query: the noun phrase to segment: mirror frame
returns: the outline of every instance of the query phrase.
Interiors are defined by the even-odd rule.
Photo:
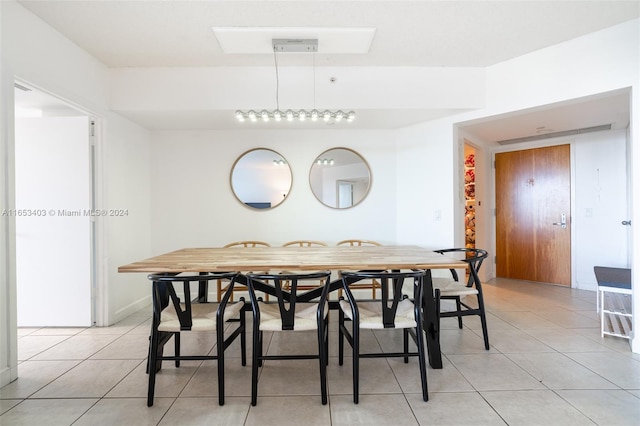
[[[254,211],[269,211],[281,205],[288,198],[293,186],[293,173],[289,164],[285,157],[278,152],[272,149],[259,147],[248,150],[244,152],[236,159],[231,168],[229,176],[229,181],[230,187],[235,198],[237,200],[245,207]],[[280,159],[284,160],[289,173],[289,186],[284,195],[282,200],[281,200],[276,204],[269,207],[263,207],[253,206],[248,203],[258,204],[258,201],[245,201],[240,198],[234,187],[234,173],[239,162],[251,153],[257,151],[267,151],[273,154],[274,157],[280,157]]]
[[[370,192],[372,184],[372,173],[370,165],[360,153],[352,149],[344,147],[334,147],[324,151],[315,157],[309,172],[309,185],[314,196],[320,203],[329,208],[340,210],[346,210],[355,207],[361,203],[366,199]],[[359,158],[368,171],[368,185],[362,196],[349,206],[345,207],[339,207],[336,199],[336,205],[331,205],[324,202],[316,193],[312,180],[312,175],[314,167],[318,166],[317,160],[335,150],[342,150],[350,152]],[[344,179],[336,179],[336,186],[338,182]]]

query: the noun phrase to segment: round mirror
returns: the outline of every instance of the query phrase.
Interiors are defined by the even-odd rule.
[[[359,154],[352,150],[345,148],[334,148],[324,152],[315,159],[310,171],[310,184],[312,191],[317,199],[328,207],[342,209],[353,207],[361,202],[369,192],[371,178],[369,166]]]
[[[267,149],[254,149],[244,153],[234,164],[231,173],[231,187],[236,198],[246,206],[256,209],[270,209],[282,203],[288,195],[292,184],[292,176],[290,168],[286,160],[275,151]]]

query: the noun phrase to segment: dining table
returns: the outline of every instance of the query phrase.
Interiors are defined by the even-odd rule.
[[[350,270],[391,270],[422,269],[426,270],[422,304],[429,363],[433,369],[442,369],[442,358],[439,339],[439,324],[433,287],[431,269],[465,269],[469,266],[461,260],[437,253],[424,247],[405,245],[384,245],[376,246],[271,247],[223,248],[183,248],[117,267],[119,273],[164,273],[171,274],[240,271],[235,282],[247,286],[247,277],[241,271],[274,271],[291,270],[306,271],[329,270],[333,271]],[[320,296],[322,287],[297,294],[297,301],[310,301]],[[335,291],[342,287],[342,280],[338,278],[331,281],[329,291]],[[255,289],[272,294],[274,290],[272,286],[264,282]],[[207,289],[204,285],[199,288],[199,298],[206,300]]]

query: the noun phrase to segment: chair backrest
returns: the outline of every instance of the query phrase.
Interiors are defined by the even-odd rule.
[[[403,294],[403,285],[407,279],[413,280],[413,300],[422,301],[423,283],[426,274],[426,270],[412,270],[410,271],[395,272],[383,271],[341,271],[344,291],[355,315],[358,315],[357,310],[357,302],[350,290],[349,285],[363,279],[373,279],[378,280],[381,284],[381,296],[379,300],[367,301],[369,303],[380,303],[384,328],[395,328],[395,319],[399,303],[407,297]],[[417,302],[415,305],[416,321],[421,318],[421,303]]]
[[[459,259],[469,264],[469,269],[470,273],[468,282],[467,283],[467,287],[471,287],[475,284],[479,285],[480,281],[478,275],[483,262],[487,258],[488,254],[486,250],[475,248],[451,248],[436,250],[434,251],[441,254],[452,255],[461,254],[463,257]],[[457,273],[454,269],[450,269],[454,279],[458,282],[458,277]]]
[[[230,243],[223,246],[223,248],[242,247],[270,247],[270,244],[262,241],[246,240],[248,241],[239,241]]]
[[[344,240],[337,243],[336,245],[339,246],[345,245],[354,246],[379,246],[383,245],[375,241],[368,240],[352,239],[347,239],[349,240]]]
[[[283,247],[296,246],[302,247],[306,247],[321,246],[325,247],[328,245],[325,243],[320,241],[308,240],[294,240],[296,241],[291,241],[284,244],[283,243]]]
[[[181,330],[191,330],[192,325],[191,304],[191,292],[190,285],[192,282],[199,283],[222,279],[229,280],[230,283],[219,306],[226,306],[234,286],[235,280],[238,274],[237,272],[221,272],[217,273],[201,273],[197,275],[177,275],[170,273],[149,274],[147,278],[153,282],[153,321],[156,326],[160,321],[160,314],[162,310],[172,303],[179,320]],[[174,283],[182,283],[182,287],[184,300],[182,301],[178,296],[174,287]]]
[[[302,282],[309,281],[314,281],[314,286],[318,286],[319,279],[324,287],[319,302],[321,306],[325,306],[328,295],[329,284],[331,273],[329,270],[309,273],[291,273],[273,274],[265,273],[247,274],[247,278],[249,294],[255,319],[259,321],[260,317],[259,309],[255,292],[255,281],[268,282],[274,286],[278,305],[282,322],[282,330],[294,330],[295,324],[295,316],[297,300],[297,289]],[[325,317],[318,314],[318,321]]]

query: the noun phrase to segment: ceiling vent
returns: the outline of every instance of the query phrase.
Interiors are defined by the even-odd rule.
[[[554,132],[537,135],[497,141],[497,143],[501,145],[505,145],[517,143],[534,141],[553,138],[594,132],[601,131],[610,130],[612,126],[611,124],[605,124],[607,125],[602,125],[577,129],[571,130]]]

